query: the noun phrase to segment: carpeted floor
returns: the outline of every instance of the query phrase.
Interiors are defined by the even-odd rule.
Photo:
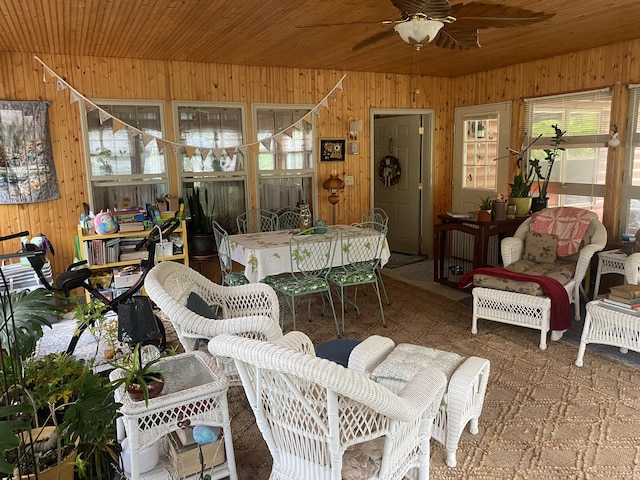
[[[391,305],[383,307],[389,328],[383,328],[378,307],[370,290],[360,298],[361,316],[349,309],[346,318],[346,338],[362,339],[372,334],[388,336],[396,341],[425,345],[462,354],[483,357],[491,360],[491,371],[485,404],[477,435],[463,434],[457,454],[458,467],[446,467],[444,447],[432,441],[431,479],[529,480],[533,478],[556,479],[640,479],[640,370],[592,351],[586,353],[583,368],[574,366],[578,347],[566,342],[550,342],[547,351],[538,350],[538,331],[492,322],[483,322],[477,335],[470,334],[471,310],[461,303],[426,289],[396,280],[383,271]],[[260,480],[269,478],[271,458],[241,388],[233,386],[228,393],[239,480]],[[336,337],[335,327],[331,316],[320,316],[320,301],[312,303],[312,322],[307,322],[302,315],[296,324],[317,344]],[[290,315],[286,314],[286,328],[291,329]]]

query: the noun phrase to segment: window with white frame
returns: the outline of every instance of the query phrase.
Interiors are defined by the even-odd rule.
[[[553,165],[548,188],[549,206],[574,206],[593,210],[602,220],[606,174],[611,108],[611,89],[598,90],[531,99],[525,99],[525,146],[530,144],[527,159],[539,159],[543,175],[548,169],[546,149],[553,149],[554,124],[564,132],[562,148]],[[532,192],[535,197],[537,187],[534,182]]]
[[[206,199],[205,210],[230,233],[234,233],[236,226],[235,218],[246,210],[247,198],[247,177],[245,156],[237,147],[244,144],[245,104],[217,104],[197,102],[174,102],[174,116],[178,141],[188,147],[183,149],[178,168],[181,185],[181,194],[186,201],[188,195],[199,189],[202,202]]]
[[[313,153],[313,125],[308,118],[311,109],[298,106],[268,105],[254,105],[254,123],[259,148],[257,161],[258,177],[258,195],[260,208],[276,212],[285,207],[297,205],[303,199],[313,210],[313,200],[316,196],[315,187],[315,169]]]
[[[164,154],[159,149],[155,141],[143,138],[138,130],[158,138],[163,138],[164,126],[164,106],[162,102],[134,102],[105,100],[95,102],[103,111],[125,123],[124,127],[118,123],[114,124],[113,119],[101,120],[99,110],[95,109],[86,113],[85,122],[85,138],[91,207],[96,213],[102,210],[132,206],[143,206],[147,203],[155,204],[157,198],[166,196],[167,190],[167,171]]]
[[[629,116],[627,130],[627,140],[625,152],[625,171],[622,195],[621,224],[620,232],[635,235],[640,228],[640,85],[630,85],[629,106]]]

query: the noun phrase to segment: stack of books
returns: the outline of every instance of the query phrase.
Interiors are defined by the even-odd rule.
[[[633,285],[628,284],[610,287],[610,292],[606,298],[602,300],[602,304],[607,307],[619,310],[628,313],[632,313],[640,315],[640,285]]]

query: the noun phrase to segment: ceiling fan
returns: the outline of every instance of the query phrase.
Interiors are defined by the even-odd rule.
[[[456,50],[463,50],[479,48],[478,29],[500,28],[533,24],[553,17],[556,14],[548,14],[502,4],[492,4],[476,2],[451,5],[447,0],[391,0],[392,4],[399,9],[400,20],[386,20],[378,23],[382,25],[394,24],[393,28],[376,33],[358,42],[351,49],[355,51],[374,44],[393,36],[397,32],[406,43],[413,44],[417,51],[421,49],[425,41],[441,48]]]

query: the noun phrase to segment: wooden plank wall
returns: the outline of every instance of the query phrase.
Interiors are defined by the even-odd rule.
[[[508,101],[512,102],[511,148],[520,149],[524,124],[524,99],[570,92],[585,91],[609,87],[613,89],[611,123],[618,126],[621,145],[615,149],[609,149],[609,153],[603,222],[607,228],[610,241],[616,242],[619,236],[620,198],[624,160],[629,98],[627,85],[640,83],[640,68],[637,63],[640,52],[640,39],[537,61],[456,78],[452,82],[452,107],[458,107]],[[510,179],[516,171],[515,157],[510,167]]]
[[[318,169],[319,186],[337,165],[340,175],[354,175],[355,185],[346,187],[337,206],[337,222],[349,223],[358,219],[362,211],[370,207],[371,170],[370,165],[369,113],[371,108],[429,108],[435,110],[433,213],[442,213],[450,209],[453,147],[453,111],[455,107],[505,101],[513,101],[512,148],[519,147],[522,124],[523,98],[611,86],[614,90],[614,110],[623,143],[626,129],[626,84],[640,82],[637,58],[640,54],[640,39],[534,62],[452,79],[358,72],[349,72],[334,100],[329,99],[329,109],[322,112],[317,122],[317,137],[347,137],[349,118],[362,119],[364,124],[360,139],[360,155],[348,155],[345,163],[319,164]],[[344,72],[124,59],[41,55],[42,60],[73,87],[88,98],[166,100],[167,125],[172,126],[171,100],[245,102],[250,113],[252,103],[317,104],[334,86]],[[73,240],[83,201],[87,200],[84,152],[78,104],[70,104],[68,91],[57,91],[54,80],[43,83],[43,69],[32,55],[2,52],[0,56],[0,98],[8,100],[46,100],[50,102],[49,123],[54,156],[61,192],[61,200],[25,205],[0,205],[0,235],[28,230],[34,234],[45,233],[57,249],[53,259],[54,275],[64,270],[73,258]],[[620,210],[615,203],[621,175],[623,147],[614,151],[608,176],[614,180],[608,183],[605,222],[612,232]],[[324,191],[320,188],[319,217],[331,218],[331,209]],[[0,252],[13,252],[19,248],[18,241],[0,246]],[[251,119],[248,115],[248,138],[252,138]],[[173,129],[169,126],[166,137],[172,139]],[[414,97],[413,91],[420,88],[421,94]]]
[[[167,123],[167,139],[174,140],[171,100],[247,103],[248,125],[248,138],[252,138],[251,107],[252,103],[317,104],[332,90],[344,72],[315,70],[248,67],[244,66],[123,59],[40,55],[41,59],[71,86],[88,99],[127,99],[164,100]],[[32,234],[45,233],[57,250],[53,258],[54,276],[73,261],[73,242],[83,201],[87,201],[86,175],[79,103],[70,104],[68,90],[57,91],[54,79],[43,82],[43,69],[31,54],[0,53],[0,97],[9,100],[46,100],[50,102],[49,125],[55,163],[61,190],[61,199],[29,205],[0,205],[0,235],[29,230]],[[319,218],[332,218],[331,208],[320,185],[336,167],[340,176],[354,175],[354,186],[346,187],[337,206],[336,219],[338,223],[351,223],[359,219],[362,212],[371,207],[370,188],[371,181],[369,131],[369,113],[371,108],[433,108],[436,112],[436,149],[444,149],[449,142],[446,118],[450,117],[447,101],[450,79],[420,78],[420,87],[425,93],[414,98],[412,94],[418,81],[410,76],[356,72],[348,72],[339,90],[316,120],[317,137],[347,137],[349,118],[363,119],[359,155],[348,155],[344,163],[318,164]],[[20,249],[17,241],[0,246],[0,251],[11,252]],[[170,161],[174,192],[178,192],[175,161]],[[254,159],[249,154],[250,170],[254,169]],[[255,195],[255,182],[251,187],[253,202]],[[440,201],[437,212],[447,207]],[[446,157],[440,153],[435,158]]]

